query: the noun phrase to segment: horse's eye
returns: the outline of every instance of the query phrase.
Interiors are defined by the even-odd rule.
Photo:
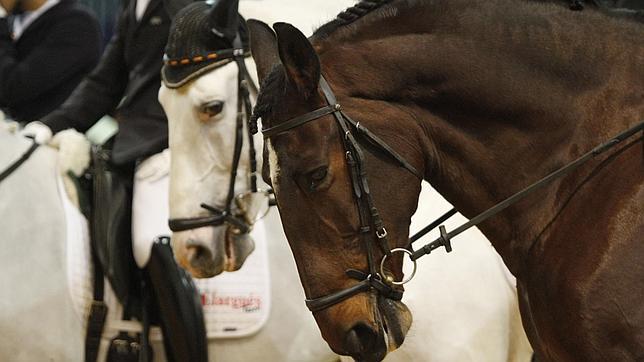
[[[209,119],[219,114],[223,111],[224,105],[224,101],[215,100],[215,101],[208,102],[201,105],[199,110],[201,114],[205,120]]]
[[[320,167],[311,172],[310,174],[310,178],[314,181],[319,181],[323,180],[326,176],[328,171],[327,167]]]
[[[328,169],[326,166],[322,166],[317,168],[309,173],[309,177],[310,183],[309,187],[311,191],[315,191],[325,180],[327,177],[328,173]]]

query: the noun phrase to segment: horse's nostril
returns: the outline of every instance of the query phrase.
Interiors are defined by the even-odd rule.
[[[378,346],[379,336],[377,332],[363,323],[358,323],[348,332],[345,341],[345,347],[349,355],[353,356],[354,358],[358,357],[362,357],[367,354],[373,353]]]
[[[190,264],[194,267],[199,268],[203,268],[211,264],[213,259],[212,252],[207,248],[203,246],[197,245],[186,246],[188,256],[188,260]]]

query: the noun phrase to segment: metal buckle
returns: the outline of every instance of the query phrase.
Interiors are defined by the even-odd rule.
[[[396,281],[389,278],[385,278],[386,281],[394,285],[403,285],[407,283],[413,279],[416,273],[417,267],[416,260],[412,260],[411,258],[413,254],[412,252],[406,249],[402,248],[395,248],[391,250],[390,256],[397,252],[403,253],[410,256],[410,261],[411,259],[413,263],[413,268],[412,272],[410,276],[400,281]],[[382,259],[380,263],[380,275],[386,275],[384,271],[384,264],[387,259],[388,255],[384,254]]]
[[[368,274],[366,278],[366,280],[371,281],[371,280],[375,280],[382,281],[383,279],[379,273],[375,273],[377,274]]]
[[[381,233],[380,230],[376,230],[376,235],[379,239],[383,239],[383,238],[387,237],[388,234],[386,228],[383,227]],[[407,250],[405,249],[404,249],[402,250]]]

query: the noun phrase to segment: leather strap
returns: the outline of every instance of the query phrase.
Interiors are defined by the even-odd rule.
[[[28,160],[33,153],[40,145],[34,141],[33,141],[30,147],[15,161],[0,174],[0,183],[9,176],[25,162]]]
[[[457,209],[453,208],[445,213],[425,227],[413,235],[409,240],[409,245],[413,244],[416,241],[434,229],[457,213]]]
[[[402,300],[403,292],[394,289],[382,281],[377,277],[373,277],[360,271],[353,269],[349,269],[346,273],[348,276],[354,279],[360,280],[358,283],[350,287],[328,295],[317,298],[310,299],[306,299],[305,303],[308,309],[312,312],[323,310],[333,305],[337,304],[358,294],[373,289],[377,290],[379,294],[383,295],[392,300]]]
[[[293,118],[288,121],[275,126],[263,129],[262,130],[263,135],[265,139],[272,137],[290,130],[304,124],[317,119],[321,117],[332,113],[336,111],[334,107],[327,105],[303,115]]]
[[[178,218],[170,219],[168,223],[171,231],[177,232],[209,226],[218,226],[223,224],[224,219],[223,215],[212,215],[208,216],[193,218]]]
[[[567,174],[591,159],[608,150],[628,138],[639,132],[644,130],[644,120],[638,124],[620,133],[608,141],[597,146],[593,149],[566,165],[553,172],[527,187],[484,211],[458,227],[449,233],[445,232],[443,227],[440,237],[429,243],[423,246],[412,254],[411,259],[416,260],[421,257],[430,253],[434,250],[442,246],[451,249],[450,239],[456,236],[472,227],[477,225],[495,215],[524,198],[538,189]]]
[[[364,127],[358,122],[353,121],[352,119],[343,112],[342,113],[343,115],[355,129],[358,133],[362,135],[378,147],[382,149],[385,153],[392,157],[403,167],[409,171],[422,181],[424,179],[423,175],[413,166],[398,153],[385,142],[373,133],[368,129]]]
[[[89,313],[87,317],[87,322],[85,338],[85,353],[84,358],[85,362],[93,362],[97,361],[103,331],[108,310],[107,304],[104,301],[104,274],[101,263],[98,257],[96,248],[94,243],[90,243],[93,265],[93,298]]]
[[[310,299],[306,299],[305,303],[307,307],[310,311],[315,312],[325,309],[333,305],[341,302],[355,295],[360,293],[365,292],[371,289],[370,282],[366,279],[361,281],[353,286],[339,291],[334,293],[323,296],[318,298]]]

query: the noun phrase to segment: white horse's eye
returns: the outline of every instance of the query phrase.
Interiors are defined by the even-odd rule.
[[[202,121],[206,121],[219,114],[223,111],[225,102],[218,100],[213,101],[209,102],[200,105],[199,110],[199,117]]]

